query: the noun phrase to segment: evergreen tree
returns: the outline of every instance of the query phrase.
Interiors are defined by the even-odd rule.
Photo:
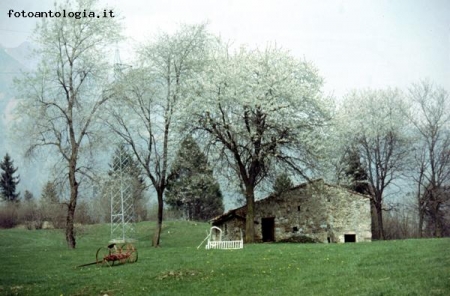
[[[290,189],[294,186],[291,180],[288,175],[283,173],[284,174],[278,175],[276,179],[273,186],[273,194],[278,195],[280,195]]]
[[[2,198],[6,201],[17,202],[19,201],[19,193],[16,192],[16,187],[20,180],[18,176],[14,176],[18,168],[14,168],[13,162],[8,154],[6,154],[2,162],[0,162],[0,168],[3,172],[1,173],[0,186],[0,194]]]
[[[189,220],[206,221],[222,213],[224,209],[223,202],[223,197],[218,183],[213,176],[213,172],[208,164],[206,155],[201,150],[193,138],[189,136],[182,143],[172,167],[165,197],[166,203],[173,209],[179,210],[183,211]]]
[[[29,192],[31,191],[25,190],[24,195],[24,201],[32,201],[34,200],[34,196],[33,193]]]
[[[344,158],[344,163],[346,164],[346,168],[344,171],[344,176],[349,182],[348,188],[356,192],[370,196],[371,214],[371,223],[372,239],[380,239],[379,230],[378,219],[374,203],[373,195],[366,170],[361,162],[361,158],[357,148],[353,146],[347,152]]]
[[[49,181],[44,185],[41,196],[41,203],[48,205],[49,204],[57,204],[59,203],[59,199],[57,191],[56,186],[53,182]]]
[[[60,200],[55,182],[49,181],[44,185],[42,190],[40,202],[40,206],[41,216],[42,220],[51,222],[55,228],[61,229],[66,226],[65,212],[66,206],[60,202]]]
[[[346,155],[344,161],[346,164],[346,168],[344,172],[345,176],[350,181],[349,188],[352,190],[362,194],[370,194],[370,187],[368,181],[368,176],[366,171],[361,162],[359,153],[355,147],[351,147]]]

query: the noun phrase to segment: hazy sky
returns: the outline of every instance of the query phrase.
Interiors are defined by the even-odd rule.
[[[101,9],[113,9],[114,13],[122,18],[128,40],[121,48],[121,58],[131,57],[133,48],[139,43],[148,39],[158,31],[174,31],[180,23],[198,23],[208,21],[210,31],[237,45],[243,44],[262,47],[274,42],[291,51],[293,55],[313,61],[325,79],[325,92],[339,99],[350,89],[358,88],[395,86],[403,88],[420,79],[428,78],[450,91],[450,0],[356,0],[352,1],[340,0],[327,1],[323,0],[250,0],[101,0]],[[8,18],[8,11],[47,11],[53,8],[54,0],[0,0],[0,44],[6,47],[15,47],[28,40],[37,20],[32,18]],[[38,185],[37,174],[29,176],[19,158],[17,164],[22,170],[21,190],[28,188],[38,192],[43,184]],[[0,146],[0,152],[7,148]]]
[[[350,1],[340,0],[328,1],[298,0],[254,1],[240,0],[157,0],[101,0],[102,8],[113,9],[114,13],[124,18],[125,33],[129,38],[127,45],[130,51],[122,49],[124,58],[131,52],[132,46],[150,37],[159,30],[174,31],[179,23],[197,23],[209,20],[211,32],[221,35],[223,39],[232,41],[236,44],[264,47],[268,43],[276,42],[280,46],[290,50],[295,56],[315,62],[326,82],[325,89],[327,93],[334,93],[338,98],[351,88],[397,86],[402,88],[419,79],[428,78],[450,90],[450,0],[395,0]],[[10,8],[16,11],[47,11],[53,8],[53,0],[2,0],[0,4],[0,43],[7,47],[13,47],[28,39],[37,19],[9,18],[7,14]]]

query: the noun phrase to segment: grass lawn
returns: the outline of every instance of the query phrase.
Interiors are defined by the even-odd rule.
[[[0,295],[197,295],[450,295],[450,239],[428,239],[349,244],[262,244],[244,245],[244,250],[205,250],[204,245],[197,251],[197,247],[205,237],[210,225],[204,223],[184,222],[164,222],[160,248],[156,249],[150,246],[154,222],[143,222],[137,226],[139,259],[136,263],[111,267],[91,266],[76,269],[77,265],[94,261],[97,248],[107,245],[109,238],[109,225],[83,226],[77,230],[77,247],[74,251],[66,248],[63,230],[44,230],[30,231],[23,229],[0,230]]]

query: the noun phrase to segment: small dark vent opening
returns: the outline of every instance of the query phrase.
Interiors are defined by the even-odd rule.
[[[352,243],[356,242],[356,235],[354,234],[345,234],[344,237],[345,243]]]

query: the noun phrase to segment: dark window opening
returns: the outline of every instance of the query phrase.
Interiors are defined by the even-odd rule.
[[[293,227],[293,232],[295,232],[293,233],[298,232],[298,227]]]
[[[302,210],[301,209],[300,205],[299,207],[298,205],[298,211]]]
[[[346,234],[345,233],[344,238],[345,243],[352,243],[356,242],[356,235],[354,234]]]

